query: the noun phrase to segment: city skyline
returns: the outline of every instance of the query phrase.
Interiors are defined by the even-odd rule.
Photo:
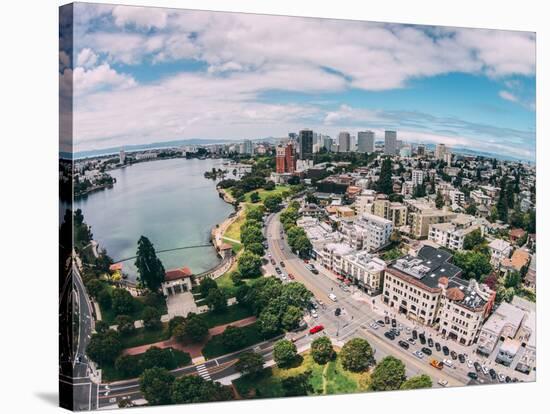
[[[397,130],[399,140],[457,146],[534,161],[535,155],[535,37],[533,33],[490,30],[392,24],[339,20],[239,14],[104,5],[76,4],[80,16],[74,27],[74,70],[70,70],[70,57],[61,51],[61,94],[66,81],[74,80],[75,152],[184,139],[214,139],[241,140],[286,136],[289,132],[309,128],[337,139],[339,131],[347,131],[356,136],[358,131],[373,130],[376,140],[381,140],[385,129]],[[324,48],[314,47],[320,41]]]

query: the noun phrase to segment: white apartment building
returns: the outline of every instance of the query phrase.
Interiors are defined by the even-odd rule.
[[[413,181],[406,181],[402,184],[401,189],[401,194],[404,196],[412,196],[414,193],[414,189],[415,185],[414,185]]]
[[[508,258],[513,248],[510,243],[504,240],[500,239],[495,239],[490,242],[488,246],[491,252],[491,257],[490,262],[493,267],[497,269],[500,267],[501,259]]]
[[[422,170],[416,169],[412,171],[412,177],[411,182],[412,180],[413,185],[422,185],[424,180],[424,171]]]
[[[354,252],[353,248],[347,244],[343,243],[327,243],[323,248],[320,255],[320,261],[323,266],[328,269],[340,275],[344,275],[344,256],[345,256]]]
[[[495,293],[485,285],[480,285],[474,280],[467,281],[460,278],[462,270],[450,263],[451,253],[429,246],[425,246],[419,251],[417,256],[406,256],[394,262],[386,268],[383,284],[383,302],[408,318],[438,330],[444,338],[448,338],[466,346],[470,345],[477,340],[482,324],[489,313],[494,303]]]
[[[319,221],[316,217],[306,216],[298,219],[297,222],[297,226],[303,228],[312,245],[312,257],[315,259],[321,257],[323,249],[327,243],[337,243],[342,240],[342,236],[339,232],[333,231],[331,225]]]
[[[376,295],[381,292],[384,273],[386,266],[385,262],[382,259],[374,257],[366,251],[362,251],[349,254],[343,257],[343,265],[344,275],[348,278],[352,280],[352,282],[369,295]]]
[[[458,190],[452,190],[450,191],[449,192],[449,197],[451,204],[455,204],[460,206],[464,205],[465,197],[464,193]]]
[[[479,190],[474,190],[470,192],[470,197],[476,205],[482,205],[487,207],[491,205],[492,199],[492,198],[484,194],[483,191]]]
[[[482,236],[484,233],[484,227],[478,223],[475,217],[467,215],[459,215],[448,223],[430,224],[428,239],[441,246],[453,250],[463,250],[464,240],[466,236],[477,229],[481,230]]]
[[[363,249],[371,252],[375,251],[388,244],[393,230],[393,223],[389,220],[377,216],[372,214],[363,214],[355,223],[356,225],[365,230],[365,236],[363,240]]]

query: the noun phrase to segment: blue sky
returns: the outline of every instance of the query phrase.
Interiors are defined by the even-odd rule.
[[[374,130],[379,140],[386,128],[397,129],[399,138],[415,142],[442,142],[530,160],[535,159],[535,37],[533,33],[403,25],[349,21],[102,5],[76,3],[74,49],[67,48],[60,52],[61,91],[74,92],[75,147],[77,151],[186,138],[230,139],[236,140],[286,136],[288,132],[306,128],[334,136],[340,131]]]

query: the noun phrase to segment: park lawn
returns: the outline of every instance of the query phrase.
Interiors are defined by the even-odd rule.
[[[228,271],[218,278],[215,279],[219,288],[225,291],[228,298],[235,297],[238,287],[234,283],[230,276],[233,271],[237,269],[237,264],[235,263]],[[246,284],[251,284],[255,279],[243,279],[242,281]]]
[[[114,364],[106,364],[101,366],[102,372],[102,379],[108,382],[119,381],[133,378],[135,376],[124,373],[117,370]],[[177,350],[172,349],[171,356],[172,354],[173,360],[170,368],[168,369],[173,369],[185,366],[191,364],[191,358],[188,353]],[[130,356],[135,362],[136,366],[140,364],[141,354],[139,355]],[[138,377],[141,373],[139,371]]]
[[[285,185],[276,185],[274,189],[269,191],[262,188],[255,190],[249,192],[245,194],[245,202],[252,206],[257,205],[263,202],[267,196],[272,195],[281,195],[285,191],[289,191],[291,186]],[[260,202],[256,203],[252,203],[250,197],[253,192],[258,192],[260,198]]]
[[[221,340],[221,333],[220,335],[216,335],[211,338],[202,350],[202,354],[206,359],[210,359],[234,352],[233,350],[228,350],[223,344]],[[265,339],[260,333],[258,329],[257,323],[253,323],[253,324],[240,328],[245,336],[245,342],[242,348],[246,348],[264,341]]]
[[[282,386],[282,380],[286,378],[298,375],[307,371],[311,371],[309,382],[312,387],[312,394],[315,395],[349,393],[367,391],[370,384],[370,377],[368,373],[355,374],[344,370],[338,358],[323,366],[315,363],[309,353],[305,353],[301,362],[298,366],[286,369],[275,367],[266,368],[260,376],[256,378],[252,378],[245,376],[236,379],[233,383],[240,395],[244,398],[265,398],[284,397],[284,390]]]
[[[125,335],[121,335],[121,341],[124,348],[130,348],[154,343],[170,339],[170,335],[168,323],[163,323],[161,329],[151,330],[143,328],[136,329],[133,334]]]

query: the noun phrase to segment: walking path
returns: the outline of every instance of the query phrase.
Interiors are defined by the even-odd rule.
[[[205,344],[214,336],[222,333],[228,326],[243,327],[253,324],[258,319],[254,316],[243,319],[226,324],[217,326],[209,329],[208,337],[201,343],[193,344],[182,344],[177,341],[173,337],[167,340],[145,345],[128,348],[123,351],[123,355],[136,355],[144,353],[151,347],[155,347],[163,349],[166,348],[172,348],[189,353],[192,359],[202,356],[202,350]]]

